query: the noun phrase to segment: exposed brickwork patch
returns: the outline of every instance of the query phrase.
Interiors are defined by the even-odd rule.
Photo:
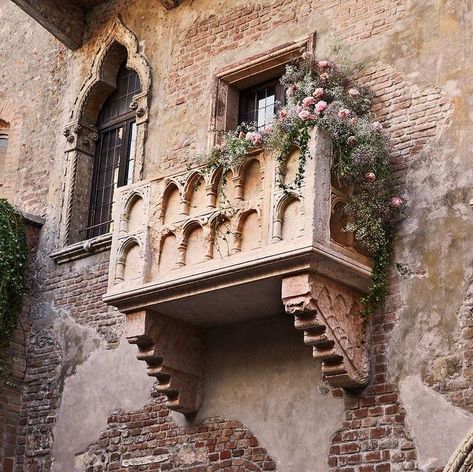
[[[109,417],[109,426],[100,436],[99,441],[91,445],[83,460],[88,472],[100,472],[106,470],[131,470],[126,467],[139,466],[141,471],[156,470],[175,470],[193,472],[234,471],[232,472],[276,470],[276,464],[268,454],[265,448],[260,445],[256,437],[238,421],[216,418],[207,419],[198,425],[186,428],[177,426],[170,416],[170,411],[165,405],[164,397],[155,392],[151,402],[142,411],[131,413],[118,413]]]

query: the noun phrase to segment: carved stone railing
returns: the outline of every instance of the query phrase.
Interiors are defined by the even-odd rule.
[[[204,348],[202,330],[208,327],[287,312],[294,316],[296,328],[303,330],[305,342],[314,347],[314,356],[322,360],[324,377],[333,387],[358,388],[365,384],[367,375],[365,320],[360,316],[360,296],[366,292],[371,277],[370,261],[356,250],[352,239],[343,232],[339,204],[345,197],[340,187],[331,183],[331,142],[320,132],[314,130],[302,187],[293,186],[298,164],[298,151],[294,150],[285,168],[280,170],[273,158],[261,150],[256,150],[238,167],[223,175],[218,170],[208,176],[198,169],[143,182],[120,189],[114,219],[117,223],[113,233],[109,285],[105,300],[128,316],[127,339],[139,347],[139,358],[147,361],[149,374],[157,377],[160,388],[168,397],[170,407],[186,413],[198,410],[202,397]]]

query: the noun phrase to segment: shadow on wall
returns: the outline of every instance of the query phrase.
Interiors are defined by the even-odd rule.
[[[276,461],[279,470],[298,472],[305,470],[316,472],[326,472],[330,439],[342,420],[344,411],[343,400],[334,398],[321,380],[320,363],[312,357],[311,348],[304,345],[301,333],[295,330],[291,316],[282,314],[277,316],[255,321],[238,323],[210,329],[207,336],[207,352],[206,379],[204,403],[193,423],[212,417],[234,418],[241,422],[253,432],[260,443]],[[174,420],[181,425],[189,424],[181,414],[172,412]]]

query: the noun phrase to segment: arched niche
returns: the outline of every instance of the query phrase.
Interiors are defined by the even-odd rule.
[[[290,186],[288,185],[294,184],[295,180],[296,180],[299,168],[300,149],[296,148],[295,147],[283,164],[281,164],[279,171],[281,175],[281,179],[284,184]]]
[[[170,182],[167,186],[163,194],[162,209],[162,215],[163,221],[165,225],[177,221],[179,218],[181,209],[180,208],[180,192],[178,186],[174,182]]]
[[[301,236],[303,229],[303,217],[301,201],[297,198],[293,197],[288,199],[283,206],[281,214],[281,240],[290,240]]]
[[[125,204],[123,212],[121,217],[120,228],[121,232],[126,233],[135,233],[142,230],[146,224],[145,217],[145,204],[143,199],[141,195],[135,193],[130,196]]]
[[[188,181],[186,185],[185,195],[185,199],[187,203],[187,214],[191,216],[196,215],[202,214],[207,210],[208,204],[208,198],[206,189],[206,185],[204,177],[200,173],[196,172],[190,176]]]
[[[185,230],[185,255],[184,262],[186,266],[190,266],[204,261],[206,254],[206,244],[205,240],[202,226],[200,224],[193,222]]]
[[[127,249],[125,257],[124,278],[124,282],[132,282],[135,280],[140,280],[142,276],[142,259],[140,246],[136,243],[137,244],[133,244]]]
[[[261,165],[258,159],[252,159],[243,166],[241,173],[241,179],[243,183],[243,200],[250,201],[259,197],[262,189],[262,182]]]
[[[347,216],[344,211],[344,201],[336,201],[333,205],[330,220],[330,236],[333,241],[343,246],[347,247],[351,247],[353,243],[353,235],[345,230],[348,221]]]
[[[256,210],[250,210],[241,216],[236,237],[238,241],[238,247],[243,252],[249,251],[261,247],[261,227],[258,214]]]
[[[124,241],[119,249],[115,271],[115,283],[125,282],[130,283],[134,281],[138,281],[142,279],[143,271],[143,256],[141,247],[139,241],[135,238],[129,238]]]
[[[213,258],[221,258],[229,256],[232,252],[234,244],[234,231],[232,227],[232,223],[230,219],[225,216],[220,216],[214,223],[213,246]]]
[[[160,248],[159,267],[158,274],[166,274],[176,267],[176,264],[178,256],[178,245],[176,235],[171,232],[164,236],[161,240]]]
[[[60,243],[62,247],[82,240],[87,236],[84,230],[87,226],[92,183],[92,177],[96,143],[98,135],[96,126],[100,111],[106,100],[116,88],[116,79],[121,65],[126,61],[126,67],[136,72],[139,78],[141,91],[134,96],[131,103],[131,109],[135,112],[136,134],[133,176],[130,180],[137,181],[143,177],[144,147],[148,117],[148,107],[151,90],[151,70],[140,50],[138,38],[117,18],[111,25],[103,40],[102,45],[94,58],[90,72],[75,101],[72,113],[72,120],[65,128],[67,169]]]
[[[217,206],[222,207],[230,206],[235,201],[236,193],[236,188],[234,178],[234,173],[230,170],[228,170],[224,173],[220,172],[220,173],[217,185]]]

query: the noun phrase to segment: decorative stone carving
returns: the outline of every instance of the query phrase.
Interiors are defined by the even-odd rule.
[[[196,412],[199,408],[203,399],[204,363],[204,354],[203,329],[159,314],[144,310],[127,315],[126,330],[126,338],[132,344],[136,344],[139,350],[138,359],[146,362],[148,375],[156,377],[158,381],[158,390],[166,395],[168,408],[187,414]]]
[[[452,456],[450,460],[444,469],[444,472],[471,472],[473,469],[473,430],[468,433],[468,434],[464,439]]]
[[[366,384],[368,372],[368,360],[366,348],[366,321],[361,315],[360,294],[338,282],[334,282],[315,273],[307,272],[284,278],[282,284],[282,300],[287,313],[294,316],[296,328],[304,331],[304,342],[313,347],[313,354],[315,358],[321,359],[324,377],[333,387],[358,388]]]
[[[154,319],[159,320],[159,327],[184,324],[183,333],[244,320],[284,314],[284,309],[295,317],[296,327],[305,331],[305,341],[314,347],[314,355],[322,360],[324,377],[335,387],[358,388],[365,384],[368,372],[365,324],[360,314],[360,297],[368,289],[371,273],[370,266],[358,257],[355,251],[345,251],[330,239],[331,191],[331,146],[324,133],[314,129],[310,144],[312,158],[308,159],[304,178],[297,190],[289,193],[278,185],[282,177],[288,185],[294,181],[296,165],[279,170],[278,163],[262,150],[255,150],[240,165],[223,175],[221,169],[209,174],[193,169],[118,189],[115,220],[121,223],[114,228],[108,291],[103,300],[129,315],[144,311],[146,322],[140,336],[128,334],[130,340],[139,344],[141,357],[148,362],[150,373],[157,372],[164,392],[170,394],[170,407],[187,411],[197,408],[198,401],[182,404],[175,400],[178,390],[182,399],[197,396],[196,387],[203,375],[182,368],[168,362],[167,351],[174,352],[171,344],[156,341]],[[140,193],[140,217],[135,220],[145,222],[132,231],[127,214],[129,204],[137,201],[132,192]],[[127,267],[137,271],[126,279]],[[299,150],[294,149],[293,158],[296,163]],[[127,252],[130,248],[134,251],[128,260]]]
[[[76,99],[71,121],[65,128],[63,133],[66,139],[66,156],[67,166],[65,180],[63,210],[60,235],[59,250],[55,253],[63,255],[66,246],[73,246],[73,250],[77,252],[74,244],[85,237],[81,232],[87,226],[87,209],[89,204],[95,147],[98,135],[95,125],[100,108],[115,87],[116,75],[121,62],[126,58],[128,67],[136,71],[140,79],[141,92],[133,97],[131,107],[136,113],[136,133],[135,162],[133,180],[138,182],[143,177],[144,149],[148,119],[148,109],[151,92],[151,69],[140,50],[138,39],[123,23],[118,16],[111,24],[100,49],[97,53],[92,64],[90,73]],[[68,258],[58,257],[53,256],[59,263]],[[75,185],[78,180],[82,185]]]

